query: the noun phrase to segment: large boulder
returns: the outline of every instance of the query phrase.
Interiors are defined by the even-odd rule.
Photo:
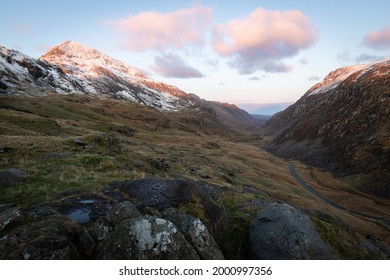
[[[195,249],[201,259],[210,260],[220,260],[225,259],[221,251],[213,238],[204,224],[199,220],[178,210],[173,208],[168,208],[163,213],[163,217],[167,220],[171,221],[184,235],[187,240]]]
[[[107,214],[107,218],[110,223],[115,226],[120,224],[123,221],[127,219],[135,218],[141,216],[141,214],[137,209],[131,202],[127,201],[122,201],[124,202],[119,203],[112,208]]]
[[[0,205],[0,237],[2,236],[1,233],[14,224],[21,222],[21,221],[23,217],[22,212],[18,207],[14,207],[11,205]]]
[[[54,215],[40,221],[35,221],[14,229],[7,235],[0,239],[0,259],[16,259],[45,260],[81,259],[90,258],[94,247],[94,242],[85,229],[80,226],[65,216],[58,215]]]
[[[184,180],[167,180],[156,178],[147,178],[145,179],[124,181],[122,182],[115,182],[106,187],[105,194],[117,200],[125,200],[129,198],[135,199],[135,206],[144,214],[155,214],[148,212],[148,209],[153,209],[158,211],[162,211],[168,208],[177,208],[186,209],[188,214],[197,218],[202,218],[210,232],[213,236],[218,244],[223,244],[229,238],[231,231],[231,227],[228,215],[223,207],[219,206],[216,202],[221,196],[222,193],[230,191],[223,187],[203,182]]]
[[[335,259],[337,257],[332,248],[323,241],[308,216],[289,205],[282,203],[270,203],[264,209],[260,211],[250,225],[250,238],[252,255],[254,259]]]
[[[88,227],[89,232],[96,242],[100,242],[108,239],[113,232],[113,229],[119,225],[123,221],[127,219],[135,218],[141,216],[141,213],[137,209],[130,201],[124,201],[119,203],[109,210],[106,216],[96,220],[92,226]]]
[[[193,259],[199,259],[199,257],[194,249],[176,227],[174,224],[166,220],[152,216],[142,216],[136,218],[125,220],[117,226],[111,237],[106,240],[98,257],[101,259],[112,260],[128,259],[133,260],[147,260],[168,259],[172,260]]]

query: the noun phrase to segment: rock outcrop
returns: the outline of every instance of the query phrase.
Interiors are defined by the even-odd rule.
[[[195,250],[188,242],[183,235],[174,224],[164,219],[151,216],[141,216],[141,217],[125,220],[116,228],[112,236],[108,239],[103,247],[100,258],[112,260],[119,259],[153,260],[158,259],[169,259],[173,260],[186,259],[200,259]]]
[[[206,226],[198,219],[179,210],[171,208],[164,210],[153,204],[144,204],[146,200],[136,206],[128,200],[123,200],[121,195],[126,193],[107,193],[103,195],[82,193],[82,194],[73,193],[52,203],[28,210],[23,210],[13,205],[0,205],[0,259],[99,259],[108,259],[112,260],[123,259],[143,260],[162,259],[224,259],[223,255]],[[153,179],[154,183],[170,185],[168,181]],[[142,185],[147,189],[153,186],[149,185]]]
[[[258,213],[256,217],[250,224],[250,238],[252,255],[254,259],[306,259],[310,260],[329,259],[335,259],[337,257],[332,248],[323,241],[314,226],[309,217],[291,206],[283,203],[271,203]]]
[[[169,208],[162,213],[164,218],[172,222],[184,235],[187,240],[195,249],[197,253],[201,259],[210,260],[225,259],[220,249],[213,238],[208,231],[205,225],[201,221],[174,208]]]
[[[113,183],[105,189],[107,195],[123,200],[127,197],[131,197],[136,200],[135,205],[144,214],[149,213],[147,209],[155,209],[159,211],[163,211],[168,208],[185,208],[189,211],[198,212],[197,215],[203,217],[206,222],[206,225],[218,244],[222,244],[229,236],[231,229],[229,218],[224,208],[218,205],[216,201],[221,193],[227,190],[219,186],[209,184],[205,182],[199,182],[184,180],[165,180],[154,178],[126,181],[117,183]]]

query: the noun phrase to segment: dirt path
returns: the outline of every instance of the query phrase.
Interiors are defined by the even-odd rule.
[[[382,218],[369,215],[362,213],[357,212],[347,209],[326,197],[304,182],[298,175],[295,170],[294,164],[290,162],[289,166],[291,174],[300,185],[308,191],[322,200],[329,205],[335,208],[357,217],[360,218],[367,220],[372,221],[389,226],[390,225],[390,221]]]

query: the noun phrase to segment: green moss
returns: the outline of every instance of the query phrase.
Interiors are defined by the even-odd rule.
[[[232,229],[231,234],[229,238],[221,248],[224,254],[225,258],[230,259],[248,259],[250,250],[249,233],[249,225],[251,220],[253,216],[246,213],[239,207],[236,204],[232,196],[227,196],[219,200],[220,205],[224,207],[228,214]]]
[[[208,220],[206,219],[204,211],[204,208],[201,202],[201,198],[197,196],[193,195],[191,201],[181,204],[179,207],[180,210],[192,216],[201,220],[202,222],[207,223]]]
[[[314,224],[322,239],[334,248],[340,255],[344,259],[367,259],[367,257],[357,246],[359,242],[358,236],[354,233],[350,232],[344,228],[340,226],[320,219],[316,217],[313,217],[312,220]]]

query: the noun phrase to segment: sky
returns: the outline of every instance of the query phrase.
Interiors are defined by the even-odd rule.
[[[54,46],[68,40],[73,40],[81,44],[98,50],[144,72],[153,79],[174,85],[189,93],[194,93],[205,99],[233,103],[253,113],[258,108],[295,102],[313,85],[321,80],[331,71],[347,65],[369,63],[390,57],[390,0],[337,1],[289,0],[197,1],[175,0],[169,1],[81,0],[54,1],[50,0],[13,0],[2,2],[0,22],[0,45],[20,51],[30,56],[37,58]]]

